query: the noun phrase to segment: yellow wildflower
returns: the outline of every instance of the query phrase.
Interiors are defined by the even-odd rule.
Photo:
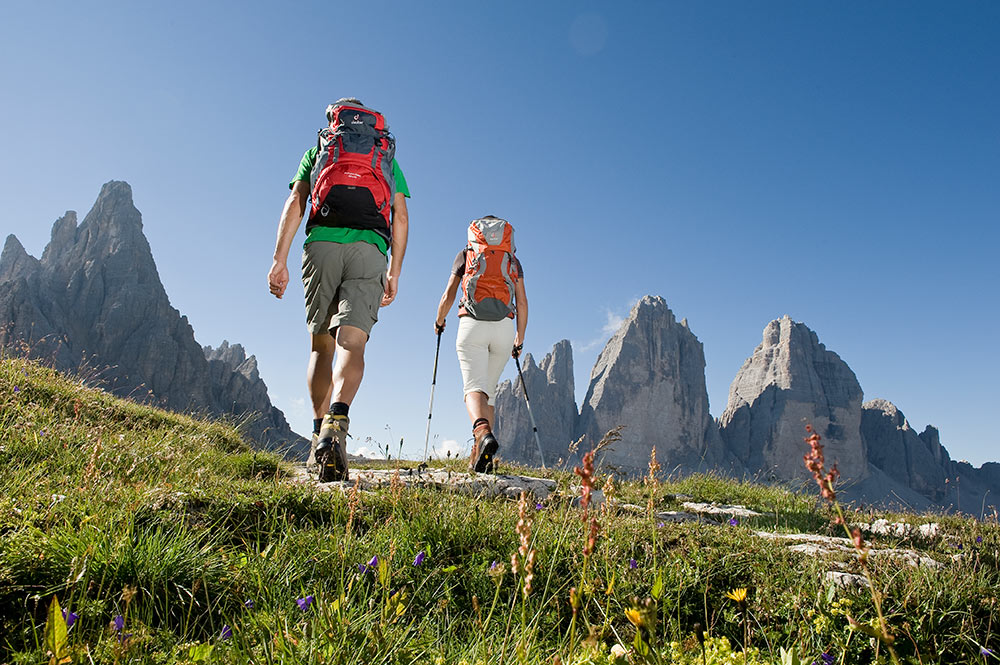
[[[747,595],[747,588],[736,588],[726,592],[725,596],[730,599],[738,603],[742,603],[746,601]]]

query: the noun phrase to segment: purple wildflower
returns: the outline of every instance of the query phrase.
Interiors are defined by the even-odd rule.
[[[15,386],[14,389],[14,393],[19,393],[20,391],[20,390],[19,386]]]
[[[223,640],[229,640],[232,636],[232,632],[231,628],[227,625],[223,625],[220,637]]]
[[[371,568],[373,569],[377,569],[378,567],[379,561],[377,555],[374,555],[367,565]]]
[[[363,563],[359,563],[358,566],[359,573],[363,574],[367,572],[368,568],[367,564]]]
[[[252,609],[254,608],[254,604],[253,600],[249,599],[245,600],[244,605],[247,609]]]
[[[835,659],[833,655],[827,652],[823,652],[820,657],[823,665],[832,665],[835,663]]]
[[[630,558],[629,563],[629,568],[635,570],[638,566],[637,561],[633,558]]]
[[[118,643],[124,644],[132,634],[130,633],[122,633],[125,621],[123,615],[116,615],[112,622],[112,626],[117,635]]]
[[[63,609],[62,613],[68,629],[72,627],[75,622],[79,617],[79,615],[66,609]]]
[[[982,543],[983,539],[981,535],[976,537],[976,542],[978,544]]]
[[[659,527],[657,528],[662,528],[665,526],[665,522],[659,522],[657,526]]]
[[[992,656],[993,654],[992,650],[989,649],[984,646],[980,646],[980,654],[984,656]]]
[[[416,556],[414,560],[412,565],[415,567],[420,566],[423,562],[426,555],[422,549]]]
[[[739,525],[739,520],[735,517],[731,517],[728,521],[729,526],[734,526],[734,527]]]
[[[296,600],[298,607],[303,611],[307,611],[310,607],[314,600],[314,596],[310,595],[305,596],[307,597],[301,598]]]
[[[490,565],[489,568],[490,571],[495,571],[498,566],[498,562],[495,560],[493,560]]]
[[[964,549],[963,546],[963,544],[959,543],[957,547],[957,549],[961,550]]]
[[[540,502],[537,502],[535,505],[535,509],[538,510],[542,510],[544,509],[544,505]]]

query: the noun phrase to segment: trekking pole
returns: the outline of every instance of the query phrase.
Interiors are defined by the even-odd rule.
[[[425,438],[425,447],[424,462],[428,461],[428,448],[430,428],[436,378],[441,339],[444,327],[437,327],[437,339],[434,365],[430,395],[430,399],[428,419]]]
[[[540,456],[542,469],[546,469],[546,467],[534,417],[530,406],[530,402],[524,379],[519,360],[519,355],[514,355],[515,363],[517,368],[525,398],[527,408],[532,427],[533,433]]]

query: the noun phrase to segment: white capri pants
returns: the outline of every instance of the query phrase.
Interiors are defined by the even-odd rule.
[[[463,377],[464,395],[474,392],[486,393],[488,405],[494,405],[498,381],[508,360],[511,356],[515,334],[514,319],[508,318],[498,321],[482,321],[474,319],[470,316],[461,316],[459,322],[456,343],[456,349]]]

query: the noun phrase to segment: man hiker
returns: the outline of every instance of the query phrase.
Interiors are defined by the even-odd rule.
[[[347,442],[349,408],[361,384],[364,371],[364,350],[380,308],[392,303],[398,292],[398,282],[408,237],[407,184],[394,157],[395,142],[382,115],[354,98],[343,98],[326,107],[328,126],[320,131],[317,145],[308,149],[303,156],[280,217],[273,260],[268,276],[270,292],[281,299],[289,281],[287,262],[290,247],[305,212],[309,208],[302,264],[307,326],[312,338],[307,378],[314,416],[310,455],[306,467],[318,468],[320,482],[348,479]]]
[[[513,229],[507,221],[491,215],[471,222],[467,230],[468,244],[455,258],[447,285],[438,305],[434,329],[439,334],[444,330],[446,319],[460,286],[462,291],[458,312],[459,319],[456,348],[463,378],[464,399],[473,430],[474,442],[470,459],[470,472],[491,473],[494,469],[494,460],[499,444],[493,433],[495,396],[498,381],[509,356],[517,357],[523,345],[528,317],[528,307],[521,265],[514,253]]]

